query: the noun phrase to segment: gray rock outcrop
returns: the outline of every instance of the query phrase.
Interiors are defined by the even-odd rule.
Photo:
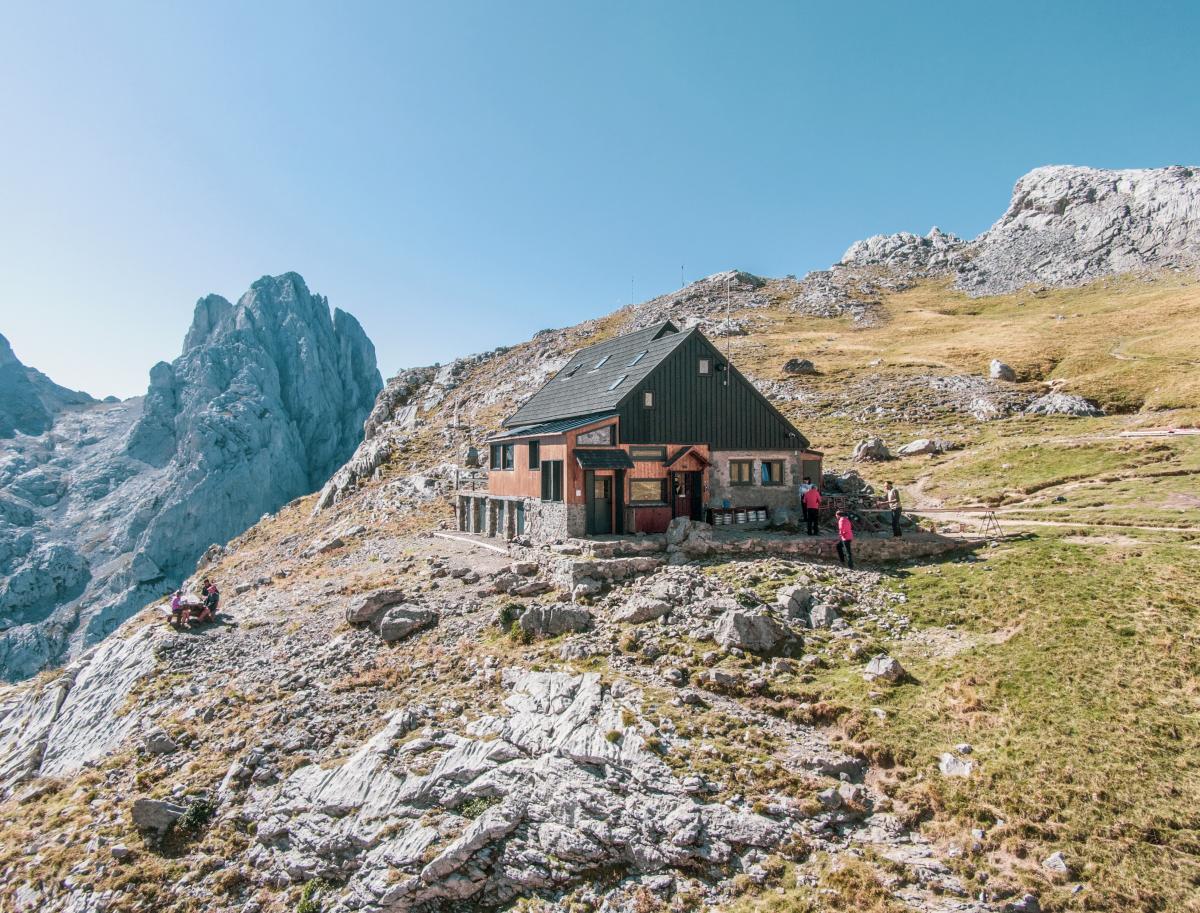
[[[405,604],[388,609],[378,621],[378,632],[383,640],[387,642],[398,641],[435,625],[439,617],[437,613],[411,604]]]
[[[906,232],[877,236],[852,244],[835,270],[851,271],[882,267],[906,279],[937,275],[953,275],[956,286],[974,297],[1009,293],[1028,285],[1071,286],[1114,275],[1196,267],[1200,262],[1200,168],[1177,166],[1154,169],[1109,170],[1072,166],[1045,166],[1030,171],[1016,182],[1007,211],[988,230],[969,243],[935,229],[924,239]]]
[[[755,654],[769,654],[799,640],[783,624],[770,615],[763,612],[730,609],[721,616],[715,627],[715,640],[722,646],[741,649]]]
[[[936,439],[921,438],[912,441],[900,447],[897,451],[897,455],[903,456],[940,454],[955,448],[954,442]]]
[[[70,406],[86,406],[97,402],[89,395],[79,391],[73,391],[55,384],[41,372],[26,366],[18,360],[6,338],[0,333],[0,439],[10,438],[17,434],[39,435],[50,428],[57,413]]]
[[[152,599],[164,595],[186,578],[207,548],[239,534],[266,513],[320,487],[354,450],[381,385],[372,345],[354,318],[309,292],[300,276],[291,273],[259,279],[235,305],[214,294],[199,301],[179,359],[152,367],[147,395],[122,402],[102,402],[64,390],[15,360],[6,341],[0,347],[0,437],[9,425],[14,435],[0,459],[0,671],[0,679],[20,679],[85,650]]]
[[[1039,397],[1032,401],[1024,410],[1026,414],[1035,415],[1061,415],[1075,417],[1096,417],[1104,415],[1103,410],[1099,409],[1096,405],[1077,395],[1054,392]]]
[[[868,681],[882,680],[891,683],[899,682],[906,676],[906,672],[898,660],[886,654],[877,654],[870,659],[864,670],[864,679]]]
[[[989,377],[994,380],[999,380],[1008,382],[1012,382],[1016,380],[1016,373],[1012,367],[1006,363],[997,359],[993,359],[990,363],[989,368]]]
[[[893,458],[883,439],[873,436],[860,441],[855,447],[851,459],[856,462],[886,461]]]
[[[139,830],[153,832],[163,836],[186,812],[186,808],[166,800],[159,800],[148,798],[140,798],[134,801],[131,810],[131,817],[134,824]]]

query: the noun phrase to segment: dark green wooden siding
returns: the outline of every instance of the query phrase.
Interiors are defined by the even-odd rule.
[[[807,448],[807,440],[700,334],[694,332],[650,374],[638,383],[619,407],[620,435],[623,443],[654,444],[704,443],[716,450],[793,450]],[[700,358],[712,359],[712,372],[707,375],[699,375],[698,364]],[[654,406],[648,409],[643,407],[643,393],[646,389],[654,392]],[[717,362],[728,365],[728,371],[720,372],[715,370]]]

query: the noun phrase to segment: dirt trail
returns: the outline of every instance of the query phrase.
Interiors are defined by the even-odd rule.
[[[1186,527],[1124,524],[1083,520],[1043,520],[1007,517],[1004,510],[995,510],[996,521],[1003,527],[1039,526],[1050,527],[1079,527],[1100,528],[1110,530],[1133,530],[1159,532],[1192,533],[1200,534],[1200,527],[1190,526]],[[905,510],[909,514],[931,517],[949,522],[958,522],[977,525],[983,522],[985,511],[981,510],[946,511],[924,511],[918,508]]]

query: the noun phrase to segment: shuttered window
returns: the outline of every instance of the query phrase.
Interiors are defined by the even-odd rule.
[[[731,460],[729,464],[730,470],[730,484],[736,486],[748,486],[754,484],[753,469],[753,460]]]
[[[763,486],[775,486],[782,485],[784,480],[784,462],[776,460],[764,460],[761,464],[761,481]]]
[[[540,468],[540,445],[538,441],[530,441],[528,445],[528,465],[530,470],[535,470]]]

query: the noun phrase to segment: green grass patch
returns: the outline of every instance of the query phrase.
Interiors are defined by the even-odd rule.
[[[852,740],[882,749],[912,774],[900,781],[895,798],[928,807],[943,822],[988,829],[987,850],[996,866],[1014,866],[1023,881],[1062,909],[1193,910],[1200,878],[1200,633],[1196,581],[1200,579],[1200,551],[1182,544],[1151,544],[1141,547],[1095,547],[1042,536],[1002,547],[983,560],[932,564],[895,572],[895,582],[909,597],[907,610],[919,626],[954,625],[974,638],[976,646],[948,657],[899,654],[915,680],[872,697],[857,668],[838,667],[819,674],[818,684],[829,698],[856,709]],[[1088,888],[1073,895],[1041,878],[1036,862],[1054,850],[1063,850]],[[970,779],[941,778],[936,769],[937,755],[964,741],[973,745],[978,770]],[[886,720],[865,712],[870,705],[886,708]]]

